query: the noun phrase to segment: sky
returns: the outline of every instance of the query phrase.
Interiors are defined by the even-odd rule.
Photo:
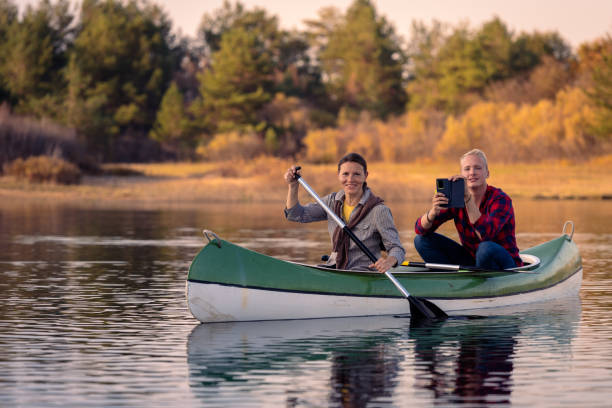
[[[583,43],[612,33],[612,0],[421,0],[373,0],[379,14],[385,17],[405,39],[409,39],[410,26],[413,20],[423,21],[429,25],[434,19],[453,25],[467,21],[473,29],[497,15],[513,32],[556,31],[574,48]],[[265,9],[269,14],[278,16],[282,28],[289,29],[303,29],[302,21],[306,19],[316,19],[320,8],[334,6],[344,13],[353,0],[240,0],[248,10],[256,6]],[[168,14],[173,23],[173,27],[184,35],[194,37],[203,15],[219,9],[225,0],[153,0],[152,2],[161,6]],[[21,10],[28,4],[37,4],[38,0],[14,0]]]

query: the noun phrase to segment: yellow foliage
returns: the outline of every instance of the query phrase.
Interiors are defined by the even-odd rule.
[[[306,160],[317,163],[334,163],[338,155],[338,142],[341,130],[329,128],[323,129],[313,130],[308,132],[303,141],[306,148]]]
[[[604,153],[612,147],[596,139],[590,130],[595,120],[595,110],[586,94],[579,88],[567,88],[558,92],[554,100],[544,99],[534,104],[518,104],[506,102],[480,102],[473,105],[461,116],[446,116],[441,112],[426,109],[410,111],[403,115],[386,121],[373,121],[363,114],[358,121],[343,124],[340,128],[310,131],[303,141],[306,146],[306,160],[319,163],[332,163],[345,153],[353,151],[363,154],[369,162],[381,160],[391,163],[416,161],[428,159],[457,158],[466,151],[476,148],[484,150],[491,159],[504,162],[523,162],[565,158],[586,159],[593,156],[593,152]]]
[[[238,132],[230,132],[216,135],[208,144],[197,148],[197,154],[206,159],[211,159],[218,160],[239,158],[244,159],[252,158],[263,154],[265,150],[265,146],[262,140],[254,133],[250,133],[242,134]]]
[[[577,88],[573,88],[559,91],[554,101],[542,100],[533,105],[525,104],[519,107],[511,103],[482,102],[474,105],[461,117],[449,116],[446,122],[446,129],[442,138],[436,147],[436,153],[449,157],[458,157],[463,153],[474,148],[481,148],[492,158],[502,161],[528,161],[549,158],[587,155],[596,143],[593,135],[589,133],[590,125],[594,120],[594,111],[583,91]]]
[[[368,160],[376,160],[380,157],[378,153],[379,141],[376,132],[370,132],[362,130],[358,130],[355,136],[349,139],[346,150],[349,152],[355,152],[360,154],[364,156]]]

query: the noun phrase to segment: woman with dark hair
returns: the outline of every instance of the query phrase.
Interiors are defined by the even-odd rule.
[[[368,257],[333,220],[329,218],[322,206],[317,203],[311,203],[303,206],[299,203],[298,196],[299,185],[296,176],[296,166],[289,168],[284,176],[288,186],[288,192],[285,211],[287,220],[304,223],[327,220],[333,251],[326,265],[340,269],[377,269],[381,274],[404,261],[405,251],[401,244],[390,209],[384,204],[382,199],[374,195],[365,182],[368,175],[366,160],[357,153],[349,153],[338,162],[338,178],[343,189],[322,198],[323,202],[337,214],[379,260],[373,264]],[[387,251],[387,257],[381,257],[381,250]]]

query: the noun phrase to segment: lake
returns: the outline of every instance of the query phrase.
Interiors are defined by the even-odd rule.
[[[499,315],[477,320],[451,320],[413,329],[408,319],[381,317],[240,323],[199,324],[189,313],[183,292],[190,262],[204,244],[201,229],[211,229],[221,237],[254,250],[288,260],[315,263],[330,249],[324,224],[299,225],[283,220],[282,203],[187,206],[160,209],[88,208],[51,202],[27,203],[0,202],[0,406],[39,407],[275,406],[308,407],[331,406],[355,407],[370,406],[529,406],[608,407],[612,392],[612,201],[543,201],[515,200],[519,248],[527,248],[559,235],[566,219],[575,223],[574,237],[583,257],[584,277],[580,297],[500,311]],[[390,204],[408,254],[406,259],[419,260],[412,245],[414,221],[429,205],[425,203]],[[443,230],[452,235],[451,225]]]

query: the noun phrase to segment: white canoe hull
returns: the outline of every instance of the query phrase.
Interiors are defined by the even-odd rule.
[[[409,302],[404,298],[334,295],[317,294],[248,288],[228,285],[187,281],[186,289],[189,308],[194,317],[203,323],[216,322],[300,319],[386,315],[408,315],[410,311]],[[533,291],[501,296],[460,299],[429,299],[449,315],[461,315],[468,311],[484,315],[494,314],[494,308],[525,304],[564,298],[578,295],[582,280],[582,268],[567,279],[553,286]]]

